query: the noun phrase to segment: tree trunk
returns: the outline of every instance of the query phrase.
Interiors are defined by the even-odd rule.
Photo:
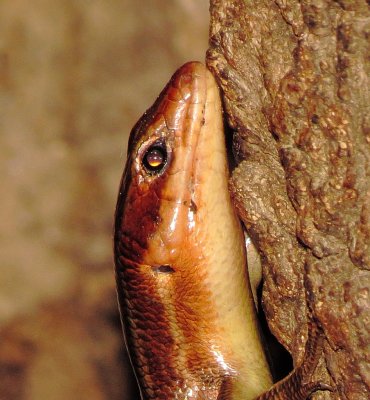
[[[324,353],[315,376],[332,383],[336,391],[315,394],[315,398],[350,399],[368,399],[370,388],[370,301],[370,138],[369,63],[370,12],[369,1],[325,0],[277,0],[273,1],[213,0],[211,4],[210,48],[207,57],[208,66],[214,73],[222,89],[227,122],[234,132],[233,149],[238,165],[233,172],[230,184],[239,213],[261,256],[263,267],[263,307],[271,331],[292,355],[295,365],[302,360],[307,333],[308,309],[321,325],[325,336]]]

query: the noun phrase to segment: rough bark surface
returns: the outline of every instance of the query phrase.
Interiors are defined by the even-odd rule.
[[[316,375],[335,387],[336,391],[315,394],[315,398],[368,399],[370,390],[370,300],[370,108],[369,93],[370,7],[368,1],[322,0],[301,1],[291,0],[260,1],[238,0],[212,0],[211,5],[210,47],[207,62],[217,78],[223,91],[227,121],[234,131],[233,148],[238,164],[232,175],[231,186],[238,209],[248,231],[258,248],[263,262],[263,305],[271,331],[291,353],[296,364],[301,361],[307,333],[308,307],[323,327],[325,338],[324,354]]]

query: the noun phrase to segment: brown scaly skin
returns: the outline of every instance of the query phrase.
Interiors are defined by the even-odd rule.
[[[321,348],[318,334],[311,335],[307,345],[305,363],[287,378],[266,391],[273,385],[259,335],[252,296],[245,267],[244,237],[228,193],[228,173],[223,132],[222,112],[217,86],[211,74],[201,63],[186,63],[177,71],[154,104],[137,123],[131,134],[128,149],[128,158],[122,181],[116,209],[114,244],[117,287],[122,320],[126,341],[143,399],[205,399],[209,400],[290,399],[305,400],[313,391],[328,388],[318,383],[307,383],[318,361]],[[152,170],[145,161],[154,147],[165,157],[159,169]]]

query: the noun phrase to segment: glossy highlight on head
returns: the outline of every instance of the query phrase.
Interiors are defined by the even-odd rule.
[[[162,201],[182,203],[192,201],[184,192],[185,189],[179,189],[181,179],[185,187],[189,178],[187,164],[192,163],[192,146],[195,146],[196,135],[192,134],[187,135],[183,133],[195,131],[190,127],[199,117],[195,118],[195,113],[203,113],[197,106],[201,101],[199,92],[200,86],[204,85],[203,97],[206,93],[204,82],[206,68],[199,63],[189,63],[178,70],[152,107],[147,111],[133,129],[130,136],[127,166],[122,180],[119,199],[116,212],[116,223],[115,232],[120,235],[120,253],[130,257],[134,257],[134,261],[143,261],[142,257],[154,233],[158,231],[159,224],[165,217],[160,215],[159,209]],[[156,146],[164,148],[165,158],[165,166],[157,172],[147,166],[146,156],[149,149]],[[173,215],[170,217],[173,225],[179,210],[173,210]],[[172,181],[176,182],[174,190],[170,190]],[[136,222],[140,220],[140,227]]]

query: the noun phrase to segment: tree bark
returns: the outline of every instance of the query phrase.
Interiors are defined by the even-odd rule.
[[[273,1],[211,0],[210,47],[207,56],[207,64],[214,73],[222,90],[227,121],[233,132],[233,150],[238,164],[232,174],[230,185],[239,213],[260,254],[263,266],[263,307],[271,331],[292,355],[295,364],[302,361],[307,333],[307,316],[310,310],[323,329],[325,337],[324,353],[315,376],[333,384],[336,391],[315,394],[316,398],[368,400],[370,389],[370,301],[370,128],[369,73],[370,1],[322,0],[277,0]]]

